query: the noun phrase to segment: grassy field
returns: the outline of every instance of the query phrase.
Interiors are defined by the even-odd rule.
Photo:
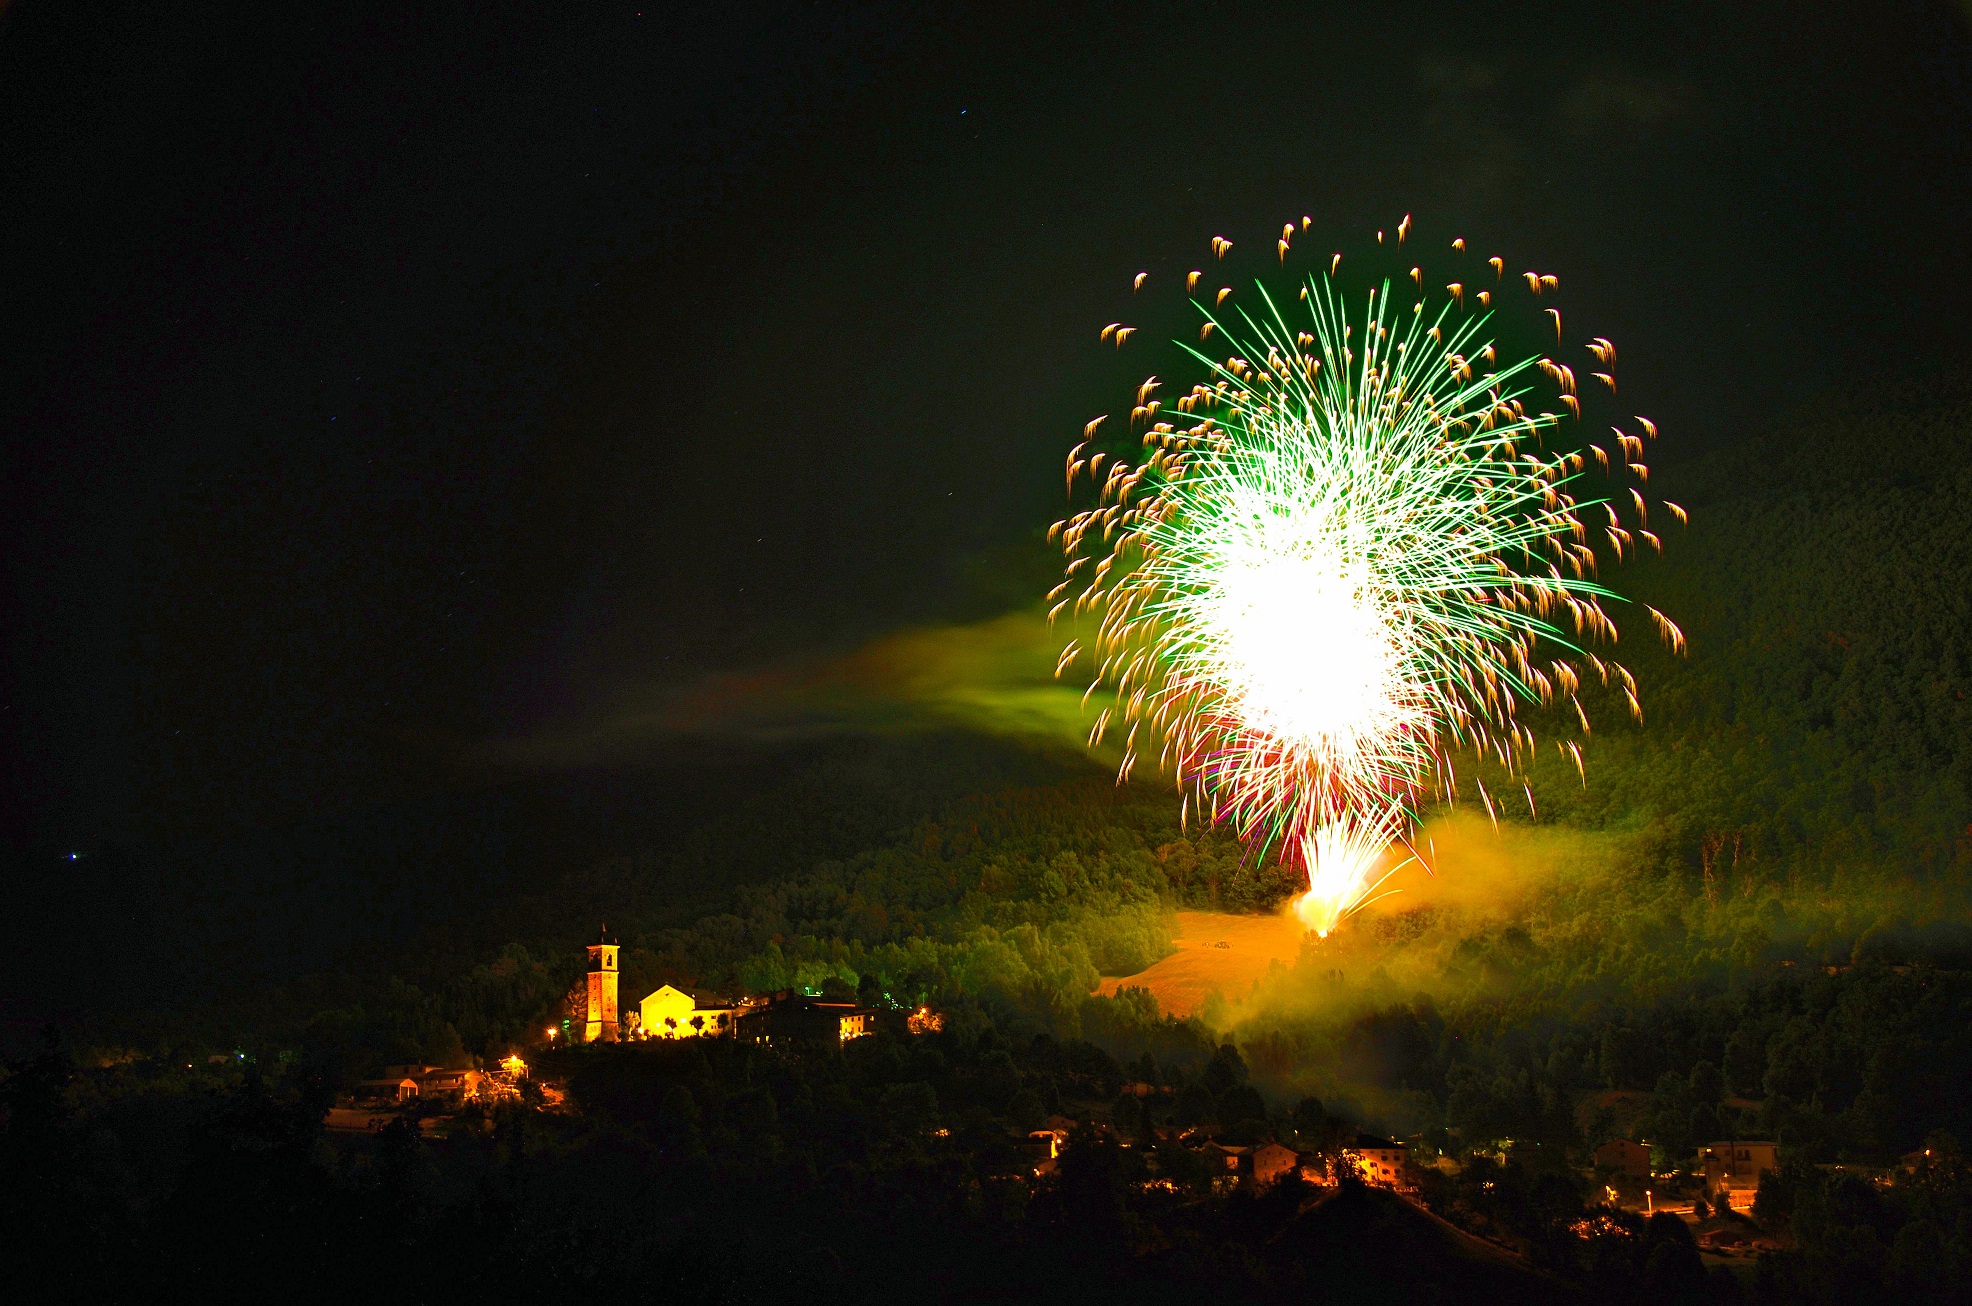
[[[1277,963],[1290,967],[1299,956],[1307,928],[1288,910],[1270,916],[1181,910],[1173,916],[1173,952],[1142,971],[1127,977],[1103,977],[1096,993],[1107,997],[1126,985],[1148,989],[1166,1013],[1182,1017],[1196,1014],[1213,990],[1231,998],[1246,995]]]

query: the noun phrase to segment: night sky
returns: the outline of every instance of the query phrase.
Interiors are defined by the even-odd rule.
[[[487,782],[484,745],[557,727],[636,685],[680,683],[923,623],[978,619],[1032,602],[1042,531],[1060,508],[1060,457],[1114,380],[1096,340],[1138,269],[1194,266],[1214,233],[1267,248],[1282,222],[1311,214],[1319,242],[1354,240],[1414,212],[1422,241],[1460,234],[1522,266],[1559,271],[1577,321],[1613,338],[1674,459],[1775,430],[1803,399],[1862,377],[1918,378],[1960,365],[1968,340],[1972,91],[1966,10],[1948,5],[1778,5],[1606,6],[1144,6],[1072,20],[1038,6],[322,6],[259,6],[246,17],[169,4],[25,3],[0,15],[0,224],[9,248],[0,313],[4,808],[10,875],[53,877],[68,854],[254,829]]]

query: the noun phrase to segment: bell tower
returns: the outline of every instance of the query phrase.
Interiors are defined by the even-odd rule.
[[[583,1035],[584,1041],[617,1041],[619,1033],[618,1014],[618,943],[604,925],[598,942],[588,946],[589,962],[587,977],[587,1017]]]

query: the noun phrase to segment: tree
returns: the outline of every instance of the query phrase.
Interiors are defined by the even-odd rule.
[[[1232,1087],[1246,1085],[1249,1075],[1248,1068],[1236,1045],[1229,1040],[1219,1046],[1202,1071],[1202,1083],[1216,1098]]]
[[[1246,1084],[1237,1084],[1226,1089],[1218,1098],[1215,1104],[1216,1115],[1221,1124],[1230,1127],[1251,1122],[1257,1132],[1265,1133],[1267,1112],[1264,1100],[1257,1090]]]
[[[1699,1306],[1709,1300],[1708,1283],[1693,1234],[1681,1218],[1667,1212],[1656,1212],[1646,1223],[1642,1247],[1643,1285],[1647,1299],[1670,1306]]]
[[[1210,1090],[1202,1082],[1193,1082],[1183,1086],[1176,1095],[1173,1106],[1173,1114],[1175,1122],[1186,1125],[1195,1125],[1208,1122],[1216,1115],[1217,1102]]]
[[[1065,1219],[1073,1225],[1107,1228],[1120,1223],[1123,1213],[1123,1167],[1119,1149],[1113,1140],[1083,1126],[1071,1132],[1067,1147],[1059,1161],[1059,1192]]]

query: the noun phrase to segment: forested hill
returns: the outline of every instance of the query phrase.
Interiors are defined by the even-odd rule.
[[[1779,431],[1670,470],[1652,489],[1691,508],[1690,529],[1659,521],[1668,549],[1615,572],[1620,586],[1675,617],[1691,639],[1688,659],[1667,656],[1640,619],[1627,620],[1622,654],[1641,679],[1646,719],[1638,729],[1608,702],[1597,716],[1586,791],[1550,759],[1540,788],[1547,814],[1592,826],[1653,817],[1671,822],[1689,860],[1764,867],[1771,874],[1966,875],[1972,863],[1972,509],[1972,391],[1961,381],[1939,386],[1951,401],[1920,404],[1904,392],[1825,401],[1792,418]]]
[[[605,919],[625,938],[629,983],[878,983],[904,990],[955,986],[1069,1025],[1096,972],[1129,973],[1163,946],[1159,914],[1178,901],[1246,910],[1278,901],[1292,883],[1220,838],[1179,831],[1174,797],[1150,774],[1121,789],[1089,758],[969,735],[848,736],[780,748],[717,746],[617,771],[577,774],[216,847],[132,851],[64,887],[92,891],[83,933],[46,933],[48,974],[77,940],[93,944],[99,988],[86,995],[123,1038],[195,1024],[217,1040],[246,1012],[263,1038],[307,1024],[310,1011],[394,1011],[378,1048],[449,1026],[475,1052],[508,1038],[566,983],[584,935]],[[1657,522],[1668,548],[1607,575],[1678,619],[1691,637],[1688,659],[1669,658],[1629,619],[1622,653],[1639,674],[1647,718],[1639,728],[1610,703],[1597,703],[1586,785],[1550,751],[1534,770],[1537,823],[1624,836],[1620,870],[1648,876],[1653,911],[1712,901],[1746,957],[1846,957],[1863,934],[1892,951],[1959,947],[1972,846],[1972,408],[1959,401],[1923,406],[1898,397],[1822,403],[1773,434],[1659,473],[1652,488],[1691,507],[1689,531]],[[1816,918],[1808,924],[1797,895],[1826,888]],[[1532,820],[1517,794],[1505,802],[1507,820]]]

